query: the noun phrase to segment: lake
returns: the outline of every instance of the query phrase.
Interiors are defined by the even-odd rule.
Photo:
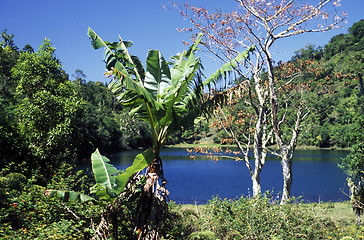
[[[251,196],[251,180],[247,169],[243,161],[225,160],[214,161],[205,157],[200,156],[195,160],[190,159],[187,155],[186,149],[170,148],[162,151],[161,156],[164,166],[165,177],[168,181],[167,188],[171,192],[170,199],[178,203],[185,204],[204,204],[214,196],[231,199],[242,196]],[[337,166],[341,159],[347,155],[348,151],[324,150],[296,150],[293,162],[293,176],[292,195],[296,197],[301,197],[307,202],[332,201],[341,201],[350,199],[342,192],[349,193],[346,184],[346,177]],[[261,174],[261,178],[262,192],[271,191],[275,194],[281,193],[282,183],[282,177],[280,161],[277,158],[269,156]],[[119,169],[123,169],[131,165],[134,158],[140,151],[132,150],[134,151],[125,151],[115,154],[110,157],[111,162]]]

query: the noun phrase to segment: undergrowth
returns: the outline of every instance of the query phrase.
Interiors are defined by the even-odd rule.
[[[318,216],[317,209],[309,205],[294,201],[288,204],[281,205],[269,198],[246,198],[242,197],[234,200],[223,199],[219,198],[213,198],[207,205],[184,208],[178,205],[171,205],[171,212],[178,213],[179,217],[174,217],[174,221],[176,228],[171,230],[169,239],[189,239],[191,240],[204,239],[236,240],[234,239],[258,240],[271,239],[269,240],[288,239],[364,239],[364,227],[343,222],[336,222]]]
[[[335,215],[341,215],[339,209],[335,210],[334,204],[303,204],[296,200],[282,206],[273,199],[265,197],[255,198],[242,197],[233,200],[214,198],[205,205],[181,205],[170,202],[168,206],[169,210],[165,219],[159,230],[163,239],[177,240],[179,239],[196,240],[200,239],[225,240],[245,239],[250,240],[330,239],[348,240],[353,239],[364,239],[364,226],[353,224],[353,221],[337,220],[331,218]],[[0,176],[0,240],[5,239],[90,239],[93,235],[93,229],[92,224],[97,222],[102,211],[100,206],[90,203],[79,204],[59,201],[59,199],[51,198],[43,194],[46,188],[35,184],[24,176],[16,173]],[[133,239],[135,235],[134,230],[137,207],[137,199],[131,195],[127,198],[119,199],[120,210],[118,216],[118,239]],[[72,190],[78,188],[87,189],[88,177],[80,172],[70,173],[66,175],[62,174],[54,176],[48,187],[59,188],[72,185]],[[325,210],[330,218],[323,218]]]

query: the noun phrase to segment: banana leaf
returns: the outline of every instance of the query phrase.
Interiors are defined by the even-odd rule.
[[[123,191],[130,177],[134,174],[142,170],[148,166],[153,160],[154,155],[153,154],[152,148],[148,149],[142,153],[137,155],[134,160],[133,164],[129,167],[123,173],[116,176],[116,183],[117,187],[115,190],[116,193],[119,194]]]
[[[159,99],[163,92],[167,88],[171,85],[171,75],[170,70],[168,64],[161,54],[158,50],[150,50],[147,57],[146,64],[146,77],[144,81],[144,86],[152,95],[155,99]]]
[[[208,86],[213,83],[215,83],[219,80],[225,78],[226,78],[227,74],[233,71],[236,66],[237,68],[238,63],[249,58],[250,53],[254,51],[255,50],[255,46],[252,46],[240,53],[235,57],[237,58],[232,59],[230,62],[226,63],[219,69],[212,74],[211,74],[209,78],[204,81],[203,84],[204,86]]]
[[[98,149],[96,149],[96,151],[92,154],[91,158],[92,164],[92,168],[94,175],[94,176],[96,183],[106,187],[110,189],[114,189],[115,185],[115,175],[119,172],[113,165],[109,164],[110,160],[107,158],[101,155]]]
[[[94,201],[95,199],[87,195],[77,192],[73,191],[57,190],[53,190],[49,189],[51,190],[46,190],[45,193],[46,195],[51,197],[55,197],[65,202],[69,201],[70,202],[81,202]]]

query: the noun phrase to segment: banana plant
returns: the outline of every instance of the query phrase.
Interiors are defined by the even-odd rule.
[[[55,190],[49,189],[45,191],[45,194],[51,197],[55,197],[66,202],[86,202],[91,201],[100,204],[111,202],[115,200],[124,190],[131,176],[140,171],[144,169],[147,165],[146,159],[150,159],[151,151],[146,151],[136,156],[132,165],[123,171],[116,169],[113,165],[109,163],[111,161],[106,157],[101,155],[98,149],[91,155],[92,169],[95,181],[95,185],[91,189],[91,193],[94,193],[98,198],[96,199],[92,197],[78,192],[65,190]]]
[[[173,62],[167,62],[158,50],[149,50],[146,62],[146,70],[142,69],[142,66],[137,58],[130,55],[125,41],[115,42],[111,43],[103,40],[89,27],[88,34],[95,49],[104,48],[104,60],[106,64],[107,74],[114,78],[109,87],[117,97],[120,103],[130,108],[130,114],[135,114],[151,126],[153,145],[150,150],[154,153],[153,159],[147,159],[149,166],[159,155],[160,151],[167,139],[173,132],[194,120],[201,112],[201,107],[203,103],[203,89],[223,77],[229,72],[240,62],[248,57],[253,48],[250,48],[238,55],[237,58],[226,64],[204,81],[202,81],[201,69],[203,69],[200,58],[196,57],[195,53],[201,43],[202,34],[198,35],[194,43],[188,50],[176,55],[172,58]]]
[[[150,50],[147,56],[145,70],[137,57],[129,54],[127,47],[131,45],[130,42],[126,42],[121,39],[117,42],[106,42],[89,27],[88,34],[94,49],[104,48],[104,60],[108,76],[113,77],[109,87],[116,96],[120,103],[129,108],[130,112],[149,124],[152,134],[152,146],[146,151],[151,154],[146,154],[144,163],[147,168],[147,182],[143,189],[144,193],[141,203],[143,212],[136,230],[142,235],[147,234],[146,223],[151,216],[151,208],[147,209],[142,205],[152,206],[153,196],[159,196],[154,190],[164,190],[165,179],[163,175],[162,162],[160,155],[161,150],[169,136],[177,130],[193,122],[203,111],[207,102],[204,96],[204,89],[224,77],[236,67],[240,62],[249,57],[252,47],[243,52],[230,62],[224,65],[207,79],[203,81],[201,60],[195,54],[202,40],[202,34],[198,35],[194,43],[188,50],[173,56],[171,62],[167,62],[158,50]],[[166,192],[161,192],[160,196],[165,196]]]

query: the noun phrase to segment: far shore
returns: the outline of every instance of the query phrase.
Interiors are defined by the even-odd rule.
[[[211,148],[216,147],[234,148],[238,147],[236,145],[224,144],[207,143],[203,142],[198,142],[194,143],[182,143],[171,145],[165,145],[166,148],[189,148],[191,149],[195,147]],[[322,148],[315,146],[305,146],[301,145],[303,146],[298,146],[297,145],[296,150],[350,150],[350,148],[344,148],[334,147],[326,148]],[[272,146],[272,148],[275,148],[275,146]]]

